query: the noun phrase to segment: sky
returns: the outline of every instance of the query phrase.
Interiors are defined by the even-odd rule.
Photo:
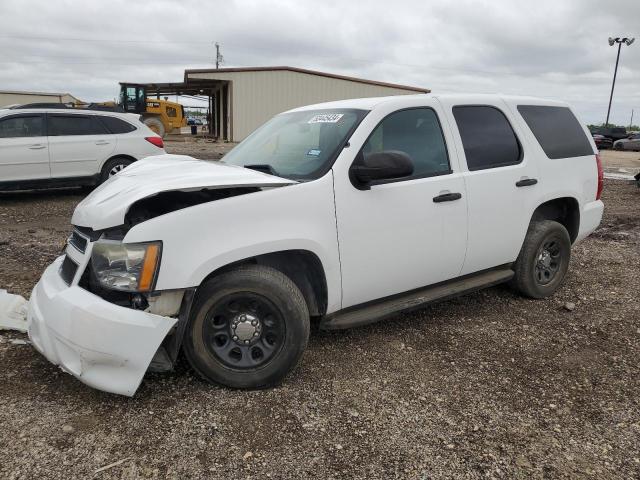
[[[118,94],[118,82],[182,82],[185,68],[214,68],[215,41],[221,44],[225,67],[287,65],[376,80],[429,88],[435,93],[496,93],[539,96],[570,101],[584,123],[601,123],[605,121],[617,48],[608,46],[607,37],[637,37],[631,47],[623,44],[610,122],[627,125],[634,107],[636,124],[640,123],[640,0],[491,0],[342,1],[326,0],[223,1],[163,0],[0,0],[0,90],[67,92],[85,101],[113,100]]]

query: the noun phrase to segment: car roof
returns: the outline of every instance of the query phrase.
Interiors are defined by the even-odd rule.
[[[481,104],[488,101],[502,100],[508,103],[515,104],[527,104],[557,106],[568,106],[567,102],[530,96],[522,96],[495,94],[430,94],[417,94],[362,98],[347,99],[304,106],[293,109],[285,113],[310,110],[333,109],[353,109],[372,110],[381,105],[396,102],[401,103],[404,105],[412,99],[419,101],[426,97],[446,100],[449,102],[458,102],[462,104],[475,103]]]

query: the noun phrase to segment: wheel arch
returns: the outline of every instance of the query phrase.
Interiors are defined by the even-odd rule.
[[[556,221],[564,226],[567,230],[570,237],[571,243],[574,243],[578,236],[580,225],[580,204],[576,198],[568,196],[564,196],[548,200],[538,206],[534,211],[531,217],[530,223],[542,220],[551,220]]]
[[[257,255],[238,260],[220,267],[208,274],[202,281],[199,286],[216,276],[234,269],[242,265],[253,264],[269,266],[281,272],[290,278],[300,290],[304,297],[311,316],[321,316],[326,313],[328,304],[328,290],[325,270],[319,257],[314,253],[308,250],[293,249],[273,252]]]
[[[111,156],[104,160],[100,166],[100,172],[98,173],[102,174],[103,169],[106,164],[113,159],[122,158],[136,162],[137,160],[138,159],[130,155],[118,153]]]

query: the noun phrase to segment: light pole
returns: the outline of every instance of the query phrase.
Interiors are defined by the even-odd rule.
[[[615,84],[620,54],[622,44],[625,43],[628,47],[634,42],[634,38],[629,38],[625,37],[623,38],[617,37],[615,38],[609,37],[608,41],[610,46],[612,46],[617,43],[618,44],[618,48],[615,67],[613,80],[610,97],[607,115],[605,126],[609,125],[609,118],[612,100]]]

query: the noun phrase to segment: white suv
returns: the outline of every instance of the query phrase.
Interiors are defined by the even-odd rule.
[[[135,161],[148,156],[165,153],[162,139],[139,121],[137,115],[93,110],[58,108],[35,108],[16,107],[9,109],[0,109],[0,190],[30,189],[57,186],[97,185]]]
[[[133,395],[148,368],[170,369],[181,348],[194,369],[206,380],[240,388],[266,387],[278,383],[299,361],[307,343],[312,318],[324,329],[341,329],[365,324],[439,300],[506,281],[530,298],[543,298],[558,290],[568,269],[572,244],[592,233],[602,219],[602,171],[592,138],[565,103],[523,97],[418,95],[348,100],[300,108],[276,116],[229,153],[221,164],[174,156],[142,160],[102,185],[78,205],[71,221],[75,227],[65,254],[48,267],[31,295],[28,331],[35,347],[51,361],[89,385],[111,392]]]

